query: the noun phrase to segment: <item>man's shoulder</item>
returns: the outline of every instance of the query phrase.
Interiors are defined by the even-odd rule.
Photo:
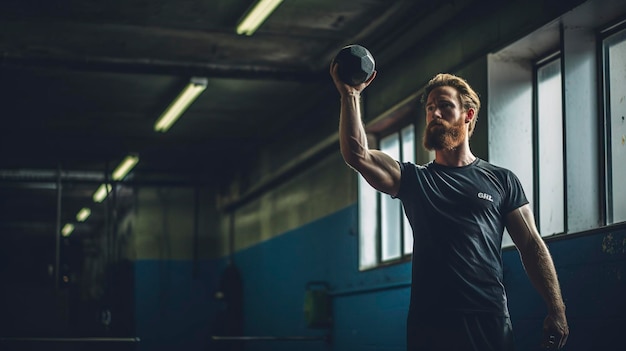
[[[511,170],[505,167],[498,165],[492,163],[482,159],[481,160],[480,158],[476,164],[477,167],[496,173],[501,174],[509,174],[513,173]]]
[[[402,171],[411,170],[417,170],[419,171],[428,169],[433,162],[431,161],[427,163],[423,164],[419,164],[412,162],[408,161],[410,162],[398,162]]]
[[[410,170],[417,172],[423,172],[443,170],[460,171],[464,171],[474,169],[480,170],[500,176],[507,176],[514,173],[509,168],[494,164],[483,159],[477,158],[475,162],[468,167],[451,167],[441,166],[432,161],[426,162],[428,163],[419,164],[412,162],[398,162],[402,171],[404,172]]]
[[[480,167],[482,173],[489,174],[491,179],[497,179],[497,182],[504,185],[509,186],[513,184],[519,183],[518,177],[513,171],[508,168],[498,165],[482,160],[477,163],[477,167]]]

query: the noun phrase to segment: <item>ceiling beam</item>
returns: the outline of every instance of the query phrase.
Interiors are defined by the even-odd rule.
[[[319,81],[321,72],[315,72],[308,69],[298,69],[290,67],[280,68],[264,65],[250,65],[235,64],[237,65],[205,62],[176,61],[147,58],[134,59],[98,56],[94,57],[51,55],[39,55],[0,51],[0,65],[5,69],[11,67],[33,67],[63,69],[82,71],[92,71],[122,73],[166,75],[198,76],[210,78],[222,78],[260,80],[294,81],[303,82]]]

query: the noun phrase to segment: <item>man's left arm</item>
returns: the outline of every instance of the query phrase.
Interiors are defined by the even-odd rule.
[[[544,300],[548,309],[548,315],[544,321],[543,330],[544,334],[542,343],[545,348],[562,348],[566,343],[569,333],[565,312],[565,305],[562,298],[561,291],[553,261],[548,249],[536,228],[534,217],[531,207],[527,204],[509,213],[506,218],[507,229],[519,252],[525,270],[531,282]]]

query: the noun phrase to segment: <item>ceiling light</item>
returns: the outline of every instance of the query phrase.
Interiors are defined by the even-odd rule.
[[[114,171],[112,175],[113,180],[117,181],[122,180],[133,167],[137,164],[139,160],[138,156],[134,155],[128,155],[118,166]]]
[[[62,229],[61,234],[62,232],[62,236],[66,237],[70,236],[74,229],[74,225],[70,223],[66,223]]]
[[[90,209],[85,207],[86,208],[83,208],[77,213],[76,218],[79,222],[83,222],[90,216],[91,212],[91,210]]]
[[[112,188],[110,184],[102,184],[94,194],[93,197],[94,202],[100,203],[101,202],[105,199]]]
[[[236,30],[237,34],[251,36],[257,29],[275,9],[283,0],[259,0],[252,10],[248,12],[244,19],[240,21],[238,25]]]
[[[194,77],[175,100],[170,105],[160,117],[154,125],[154,130],[157,131],[166,132],[176,120],[180,117],[192,102],[197,98],[200,93],[206,89],[207,83],[207,78],[198,78]]]

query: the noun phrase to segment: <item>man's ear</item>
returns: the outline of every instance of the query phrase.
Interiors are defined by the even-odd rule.
[[[475,109],[473,108],[469,108],[466,112],[465,124],[466,123],[468,123],[473,120],[475,113]]]

